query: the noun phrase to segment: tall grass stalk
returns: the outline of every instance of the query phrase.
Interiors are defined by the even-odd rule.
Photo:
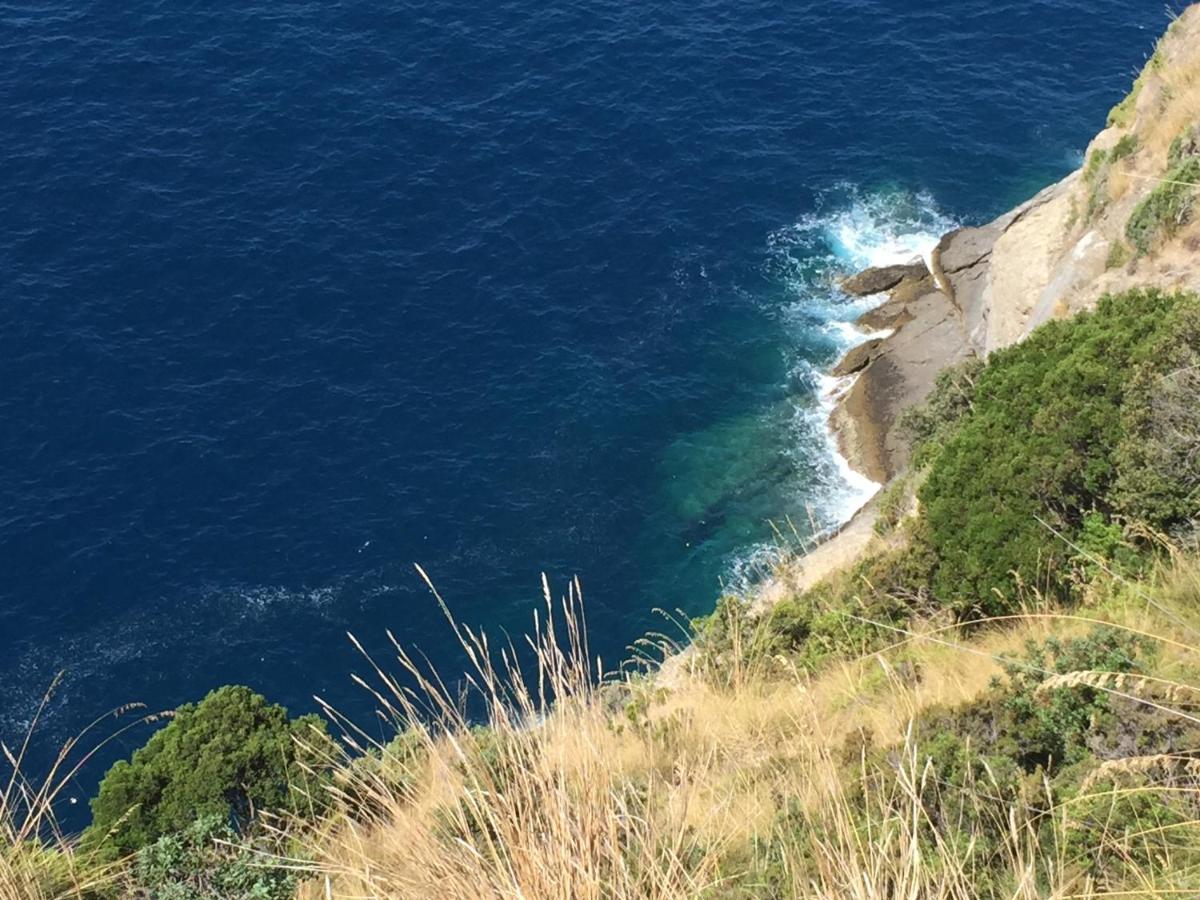
[[[59,749],[45,774],[36,780],[28,774],[30,752],[48,706],[63,677],[60,672],[44,694],[19,744],[15,749],[0,741],[0,752],[8,769],[0,788],[0,900],[82,900],[114,891],[126,867],[123,861],[102,863],[77,849],[75,840],[61,828],[54,810],[81,770],[109,744],[130,729],[158,719],[168,714],[143,714],[144,704],[128,704],[109,711],[67,741]],[[112,727],[118,719],[128,719],[121,727]]]

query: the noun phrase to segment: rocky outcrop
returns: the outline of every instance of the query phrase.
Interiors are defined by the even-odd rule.
[[[886,482],[906,465],[908,452],[907,442],[896,426],[901,413],[927,396],[939,371],[945,366],[972,354],[964,332],[960,313],[950,298],[926,280],[927,289],[911,299],[893,299],[886,303],[888,320],[897,323],[892,336],[873,342],[867,364],[859,368],[856,380],[834,412],[833,424],[843,454],[855,468],[877,482]]]
[[[943,236],[928,263],[871,269],[843,281],[843,289],[858,296],[888,291],[888,299],[858,321],[865,330],[892,330],[889,336],[850,351],[834,373],[856,376],[831,417],[843,454],[857,470],[882,483],[907,466],[908,444],[897,427],[902,411],[925,400],[942,368],[971,356],[983,357],[1020,340],[1043,323],[1091,308],[1103,294],[1141,287],[1200,289],[1200,214],[1159,241],[1150,253],[1139,256],[1130,249],[1125,229],[1136,207],[1163,181],[1172,141],[1176,154],[1187,151],[1188,130],[1200,122],[1200,6],[1192,6],[1171,26],[1128,99],[1113,112],[1109,126],[1090,144],[1086,166],[985,226],[962,228]]]
[[[858,373],[872,363],[878,354],[878,350],[884,343],[883,339],[875,339],[852,348],[835,366],[831,374],[836,377],[844,377]]]
[[[869,268],[842,281],[840,286],[844,292],[852,296],[867,296],[889,291],[898,286],[905,279],[922,277],[928,273],[925,263],[918,261],[913,263]]]

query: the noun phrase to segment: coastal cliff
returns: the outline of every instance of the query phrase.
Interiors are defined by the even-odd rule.
[[[882,303],[858,321],[867,330],[892,329],[892,333],[849,351],[834,374],[856,376],[833,413],[831,425],[852,468],[883,484],[905,469],[910,449],[897,424],[903,411],[926,400],[940,371],[964,359],[986,356],[1022,340],[1040,325],[1094,307],[1101,296],[1137,286],[1174,290],[1200,287],[1200,220],[1191,214],[1199,138],[1192,129],[1200,116],[1200,9],[1192,7],[1179,17],[1160,41],[1129,96],[1110,113],[1107,126],[1089,145],[1082,168],[987,225],[959,229],[944,236],[926,263],[868,271],[844,282],[846,292],[859,295],[887,294]]]
[[[1176,21],[1076,172],[988,224],[948,232],[924,258],[853,274],[841,289],[876,304],[859,322],[871,337],[845,354],[830,373],[842,387],[831,422],[852,465],[887,486],[831,538],[781,560],[767,583],[723,595],[711,614],[681,624],[686,646],[669,634],[648,633],[616,672],[591,651],[579,580],[556,599],[548,576],[525,638],[494,640],[456,617],[423,567],[417,567],[466,665],[452,678],[389,630],[386,643],[348,637],[362,657],[353,677],[376,716],[358,721],[316,695],[320,714],[296,717],[248,687],[229,685],[167,713],[148,713],[136,702],[117,708],[68,741],[41,783],[26,754],[41,718],[54,712],[55,680],[9,761],[8,788],[0,792],[0,900],[426,898],[580,900],[1022,900],[1200,896],[1200,191],[1200,4]],[[151,722],[158,728],[141,748],[111,766],[91,803],[91,824],[76,837],[57,818],[83,764]]]

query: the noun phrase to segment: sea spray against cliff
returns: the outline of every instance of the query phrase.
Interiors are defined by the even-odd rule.
[[[891,334],[890,330],[866,331],[855,320],[884,301],[885,295],[851,298],[837,286],[841,278],[870,267],[926,261],[942,235],[956,227],[955,221],[940,210],[931,194],[893,189],[869,192],[852,185],[839,185],[821,199],[820,210],[769,236],[766,269],[786,291],[781,313],[797,338],[789,368],[793,389],[788,454],[811,475],[803,486],[781,497],[781,509],[800,501],[801,522],[795,509],[787,513],[807,543],[847,522],[878,490],[880,485],[853,469],[840,451],[829,419],[836,405],[853,384],[856,376],[835,377],[827,371],[839,357],[856,345]],[[783,550],[775,544],[759,543],[736,554],[729,567],[729,587],[739,589],[765,575]],[[813,334],[823,337],[824,352],[813,356]]]

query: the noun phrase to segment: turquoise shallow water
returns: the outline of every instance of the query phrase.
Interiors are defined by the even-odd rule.
[[[171,707],[226,681],[244,682],[301,711],[316,692],[361,713],[346,630],[379,647],[385,626],[450,672],[461,666],[439,614],[410,567],[420,561],[466,621],[516,633],[527,624],[544,570],[557,586],[578,573],[588,598],[593,648],[614,665],[637,636],[664,625],[654,607],[699,613],[770,554],[773,521],[806,531],[838,520],[862,494],[828,453],[819,373],[853,337],[844,326],[859,310],[831,287],[837,271],[909,255],[954,223],[985,220],[1071,168],[1167,22],[1160,2],[966,2],[940,8],[913,2],[539,2],[84,4],[37,0],[0,5],[0,212],[0,317],[0,738],[18,735],[55,671],[68,670],[44,724],[48,744],[119,702]]]

